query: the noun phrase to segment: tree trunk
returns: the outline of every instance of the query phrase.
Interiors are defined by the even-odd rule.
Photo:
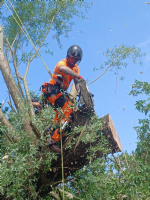
[[[3,33],[1,25],[0,28],[0,71],[1,71],[6,84],[10,94],[18,111],[22,113],[24,112],[24,103],[20,94],[20,92],[11,74],[8,63],[5,58],[3,48]],[[30,135],[30,133],[32,130],[31,126],[30,125],[30,118],[28,113],[27,112],[25,113],[26,119],[26,120],[23,125],[24,130]]]

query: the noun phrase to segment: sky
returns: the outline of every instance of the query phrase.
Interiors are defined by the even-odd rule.
[[[71,45],[77,44],[83,49],[83,58],[79,66],[80,70],[80,75],[86,80],[92,81],[104,71],[102,70],[94,71],[93,68],[99,68],[106,60],[104,54],[106,50],[124,44],[130,46],[135,46],[141,48],[142,52],[147,54],[142,59],[143,64],[142,68],[139,64],[134,64],[128,60],[128,67],[120,70],[119,74],[126,78],[122,81],[111,71],[106,72],[101,78],[89,86],[90,91],[94,95],[95,111],[99,118],[109,113],[111,116],[122,145],[124,151],[130,153],[136,149],[137,134],[133,127],[138,125],[138,119],[145,118],[144,114],[138,112],[135,108],[136,101],[144,98],[143,96],[133,97],[128,95],[132,88],[132,85],[135,80],[150,82],[150,4],[145,4],[146,0],[102,0],[96,1],[87,1],[90,5],[90,7],[87,14],[86,13],[87,18],[83,20],[79,18],[75,18],[72,20],[76,23],[69,34],[69,39],[61,36],[62,49],[59,48],[56,39],[53,39],[54,33],[52,32],[48,35],[47,40],[49,43],[49,49],[54,52],[53,56],[44,54],[41,52],[42,58],[52,73],[54,68],[58,62],[66,57],[66,52]],[[38,58],[31,63],[31,64],[27,78],[29,88],[39,94],[39,89],[43,82],[48,82],[50,77],[40,59]],[[0,102],[5,101],[8,91],[0,72],[0,87],[1,91],[0,96]],[[25,68],[23,66],[19,72],[23,74]]]

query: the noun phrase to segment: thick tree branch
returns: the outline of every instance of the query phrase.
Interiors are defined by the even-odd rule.
[[[15,63],[14,53],[11,46],[10,45],[10,44],[7,38],[6,39],[6,40],[11,52],[13,60],[13,63],[16,75],[18,83],[19,88],[21,92],[22,97],[25,99],[25,97],[21,86],[20,81],[19,79],[20,75],[18,71],[18,68]]]
[[[14,57],[17,58],[16,55],[17,49],[19,42],[21,39],[21,32],[17,35],[19,35],[18,40],[17,39],[16,44],[14,48]],[[16,60],[17,62],[17,59]]]
[[[8,63],[5,58],[4,56],[3,47],[3,33],[1,25],[0,26],[0,69],[2,73],[4,79],[10,94],[14,102],[15,106],[19,112],[24,113],[24,103],[20,94],[20,92],[12,76],[9,68]],[[35,145],[35,138],[32,137],[34,136],[31,136],[32,129],[30,125],[30,118],[27,112],[25,114],[26,120],[23,124],[23,128],[32,139]]]
[[[8,61],[8,45],[5,45],[5,56]]]
[[[10,49],[10,51],[8,59],[8,64],[10,62],[12,51],[11,50],[15,42],[17,38],[18,34],[17,34],[14,39],[12,45],[9,47]],[[6,41],[7,41],[7,40],[6,39]],[[11,48],[10,48],[10,47],[11,47]]]
[[[23,81],[26,94],[28,102],[30,106],[30,113],[33,118],[34,119],[35,119],[35,115],[34,108],[32,104],[31,98],[28,86],[27,85],[27,81],[25,77],[23,77]]]
[[[20,94],[19,91],[11,74],[10,71],[7,61],[5,59],[3,51],[3,37],[2,28],[0,25],[1,30],[0,28],[0,69],[4,78],[5,82],[6,83],[9,90],[9,92],[11,95],[17,109],[20,109],[20,107],[18,106],[20,102],[18,101],[19,95]],[[21,96],[20,97],[21,99]]]
[[[10,94],[14,102],[15,106],[19,112],[24,113],[24,104],[18,88],[10,72],[7,61],[4,59],[4,55],[3,55],[1,56],[2,60],[0,60],[0,69],[2,72],[3,77],[8,88]],[[25,113],[26,119],[26,120],[23,125],[24,130],[30,135],[30,134],[32,131],[32,129],[30,125],[30,119],[28,113]]]
[[[28,61],[28,59],[23,49],[23,45],[24,44],[20,45],[20,47],[22,51],[22,55],[25,55],[26,61]],[[31,50],[31,52],[32,52],[32,51]]]
[[[10,101],[8,101],[8,103],[11,108],[13,112],[16,112]]]
[[[0,26],[0,60],[3,59],[4,55],[3,54],[3,31],[1,25]]]
[[[18,73],[19,78],[23,81],[23,77],[19,74]]]
[[[31,121],[30,124],[37,138],[40,139],[41,138],[41,134],[40,133],[36,127]]]

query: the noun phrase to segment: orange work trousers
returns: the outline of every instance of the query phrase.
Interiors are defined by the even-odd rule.
[[[61,113],[56,110],[55,111],[55,116],[53,120],[53,122],[57,125],[55,126],[59,126],[60,124],[60,118],[62,125],[65,121],[69,121],[68,120],[71,115],[72,112],[73,114],[73,111],[71,107],[73,104],[70,100],[69,102],[69,98],[65,96],[61,93],[59,93],[59,94],[48,97],[48,101],[55,107],[61,107],[63,112],[65,116],[65,118],[62,118]],[[60,141],[60,130],[58,127],[54,132],[52,136],[53,139],[57,141]],[[63,131],[62,136],[65,136],[65,134]]]
[[[59,94],[48,97],[48,100],[50,103],[51,104],[55,107],[57,108],[58,107],[62,108],[63,114],[64,112],[65,118],[61,120],[66,122],[67,118],[69,118],[70,114],[73,113],[73,109],[70,107],[74,104],[70,101],[69,102],[69,98],[65,96],[61,93],[59,93]],[[55,112],[55,116],[53,120],[53,122],[57,125],[61,124],[60,123],[60,119],[63,117],[61,117],[61,113],[59,113],[56,109]],[[56,106],[56,102],[58,102],[57,104]],[[59,100],[60,98],[60,102]]]

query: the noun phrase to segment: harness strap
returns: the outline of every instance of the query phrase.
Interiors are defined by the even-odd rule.
[[[66,88],[66,86],[62,81],[57,79],[53,77],[50,78],[55,81],[61,85],[65,88]]]

